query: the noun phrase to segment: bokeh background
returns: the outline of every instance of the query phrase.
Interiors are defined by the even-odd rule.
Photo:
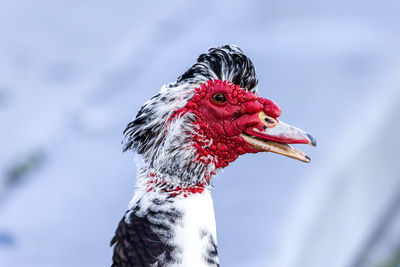
[[[222,266],[313,267],[397,267],[400,263],[400,79],[400,0],[346,0],[324,1],[315,0],[219,1],[142,1],[14,0],[0,2],[0,266],[108,266],[111,262],[110,239],[133,194],[136,171],[135,155],[121,152],[122,131],[144,102],[158,91],[162,84],[175,80],[209,47],[236,43],[255,63],[259,78],[259,94],[277,102],[283,110],[282,120],[312,133],[318,139],[318,147],[300,147],[313,158],[310,165],[277,155],[264,153],[243,156],[214,178],[214,195],[220,260]]]

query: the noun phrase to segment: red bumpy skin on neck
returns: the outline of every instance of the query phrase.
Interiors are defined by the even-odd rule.
[[[265,98],[259,97],[254,93],[226,81],[217,80],[213,80],[205,83],[195,90],[194,95],[183,108],[176,111],[172,117],[190,112],[196,115],[196,119],[194,123],[197,129],[193,142],[198,154],[196,160],[201,161],[207,164],[214,163],[217,168],[223,168],[236,159],[240,155],[247,153],[255,153],[260,151],[260,150],[250,146],[239,136],[245,129],[252,127],[260,127],[258,115],[259,111],[264,111],[267,115],[275,119],[280,116],[281,112],[280,108],[272,101]],[[223,103],[215,103],[211,98],[217,93],[225,95],[226,101]],[[204,177],[208,180],[212,177]]]

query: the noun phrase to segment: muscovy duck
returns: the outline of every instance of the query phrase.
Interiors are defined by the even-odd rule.
[[[144,167],[139,168],[135,193],[127,211],[118,226],[111,243],[113,247],[113,266],[219,266],[217,250],[216,227],[212,198],[210,193],[211,179],[219,170],[227,166],[242,154],[266,151],[281,154],[307,163],[311,159],[303,152],[294,148],[288,144],[301,143],[316,146],[316,140],[308,133],[280,121],[281,109],[273,101],[258,96],[255,89],[258,82],[253,64],[238,46],[226,45],[218,48],[210,48],[207,53],[201,54],[196,63],[174,82],[163,86],[160,91],[143,105],[134,120],[128,124],[124,132],[123,151],[132,150],[143,156]]]

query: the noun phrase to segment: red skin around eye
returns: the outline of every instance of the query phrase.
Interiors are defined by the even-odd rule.
[[[206,164],[214,163],[217,168],[223,168],[236,159],[240,155],[247,153],[255,153],[260,151],[248,145],[240,136],[244,129],[251,127],[260,127],[258,116],[259,111],[263,111],[268,115],[274,118],[280,117],[281,112],[280,108],[272,101],[265,98],[259,97],[255,94],[229,82],[218,80],[213,80],[205,83],[195,89],[194,95],[183,108],[176,111],[172,117],[189,112],[196,115],[196,121],[193,123],[198,127],[198,131],[194,136],[194,145],[198,153],[196,160],[204,162]],[[213,103],[212,96],[217,93],[221,93],[225,95],[226,103]]]

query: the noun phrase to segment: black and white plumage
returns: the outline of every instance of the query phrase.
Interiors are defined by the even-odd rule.
[[[303,143],[316,144],[312,136],[298,129],[278,121],[281,109],[270,100],[256,96],[255,90],[257,79],[253,64],[237,46],[228,45],[209,49],[207,53],[200,55],[196,63],[174,82],[163,86],[160,91],[143,105],[135,118],[125,129],[124,151],[131,149],[143,157],[144,165],[139,171],[135,193],[127,211],[118,226],[111,243],[114,250],[112,266],[219,266],[214,212],[210,189],[211,177],[242,154],[266,151],[278,153],[307,162],[309,158],[302,152],[291,147],[288,143]]]
[[[149,216],[162,217],[159,224],[152,223],[147,216],[141,216],[135,215],[139,208],[135,207],[131,212],[128,212],[120,222],[115,235],[111,242],[112,246],[115,243],[113,261],[115,266],[126,266],[130,265],[135,266],[149,266],[156,263],[156,259],[162,259],[163,262],[170,263],[174,263],[173,255],[175,247],[162,241],[161,238],[167,239],[171,237],[169,235],[172,230],[170,226],[162,222],[163,220],[173,222],[174,223],[182,217],[181,213],[177,211],[169,211],[167,212],[155,211],[151,209],[148,210]],[[158,206],[155,202],[156,207]]]
[[[175,196],[163,198],[156,198],[157,193],[145,200],[152,203],[143,203],[139,200],[134,200],[134,206],[128,211],[120,222],[111,243],[114,247],[113,266],[219,266],[216,247],[215,221],[213,219],[213,209],[210,195],[195,195],[196,198],[186,203],[185,198],[180,198],[180,196]],[[193,227],[189,227],[191,223],[199,224]],[[195,262],[200,264],[193,264],[193,260]]]
[[[157,173],[167,174],[168,178],[175,179],[178,174],[178,180],[173,182],[183,186],[197,185],[207,172],[213,173],[215,169],[198,162],[194,164],[191,160],[197,156],[193,148],[181,149],[183,145],[191,143],[191,136],[182,134],[183,132],[192,131],[194,118],[191,114],[187,114],[170,125],[168,120],[176,110],[182,109],[193,96],[195,88],[210,80],[223,80],[231,82],[249,90],[254,90],[258,82],[253,63],[236,45],[226,45],[219,48],[210,48],[207,53],[200,55],[196,63],[174,82],[163,86],[160,91],[142,106],[136,117],[127,127],[124,132],[125,138],[123,150],[131,149],[142,155],[147,165],[146,170],[153,169]]]

